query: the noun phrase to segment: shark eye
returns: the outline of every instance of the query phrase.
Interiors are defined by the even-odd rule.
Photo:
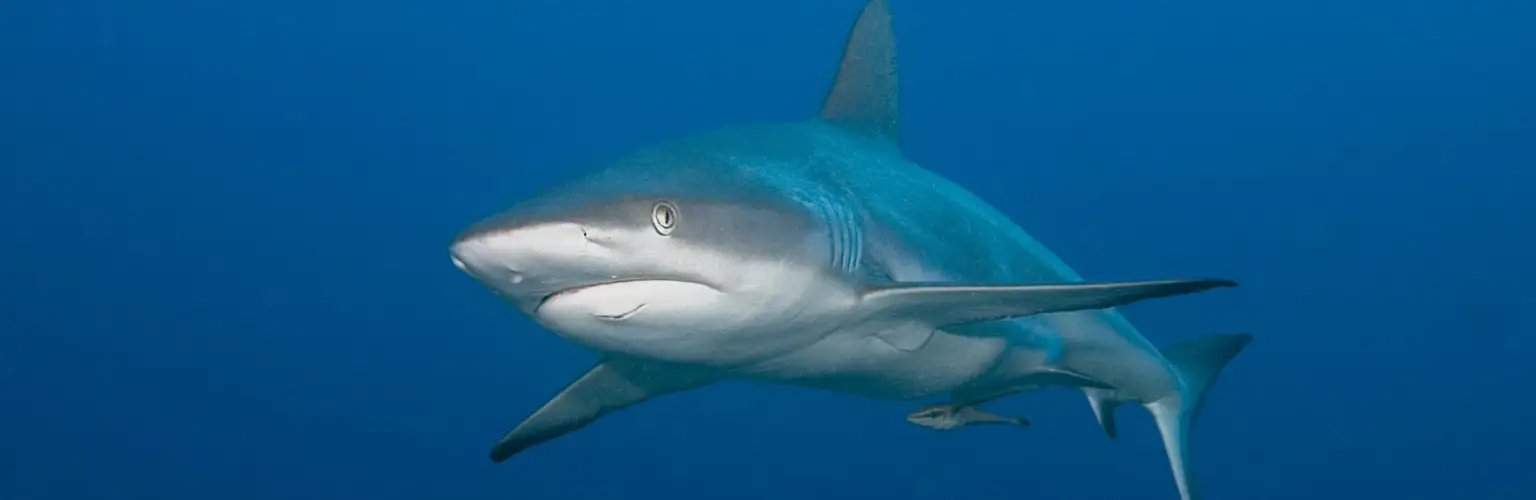
[[[652,217],[653,226],[656,231],[663,236],[668,235],[672,232],[676,225],[678,215],[676,206],[669,202],[662,201],[657,203],[653,206]]]

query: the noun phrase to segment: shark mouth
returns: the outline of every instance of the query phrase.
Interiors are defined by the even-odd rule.
[[[621,321],[627,319],[645,308],[650,304],[646,303],[641,303],[632,309],[622,313],[612,315],[604,314],[596,314],[593,316],[600,320],[609,321]]]
[[[644,310],[658,300],[674,299],[681,290],[687,295],[696,295],[701,292],[717,296],[723,293],[717,288],[698,282],[660,279],[632,279],[588,284],[564,289],[541,297],[533,308],[531,313],[538,315],[553,303],[565,300],[574,300],[584,304],[582,308],[590,310],[590,317],[605,321],[623,321]]]
[[[540,297],[533,309],[533,313],[537,313],[548,303],[556,299],[583,291],[600,287],[636,281],[646,281],[644,280],[621,280],[615,281],[601,282],[575,286],[548,293]],[[624,313],[626,317],[633,314],[638,309]]]

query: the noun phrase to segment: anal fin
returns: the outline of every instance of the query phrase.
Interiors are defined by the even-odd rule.
[[[1096,418],[1108,438],[1117,439],[1117,422],[1114,413],[1121,403],[1120,397],[1116,391],[1109,389],[1086,387],[1082,389]]]
[[[607,414],[659,396],[704,386],[719,379],[715,373],[704,369],[610,358],[600,361],[498,440],[490,452],[490,459],[497,464],[528,448],[580,429]]]

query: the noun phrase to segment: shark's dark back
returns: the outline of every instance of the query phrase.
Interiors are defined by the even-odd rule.
[[[867,271],[896,281],[1051,282],[1080,280],[1075,272],[1003,214],[962,187],[907,160],[894,143],[818,120],[804,122],[742,126],[705,133],[666,143],[617,162],[609,170],[615,190],[654,190],[656,194],[681,194],[792,202],[815,214],[855,214],[852,231],[862,233],[860,264]]]

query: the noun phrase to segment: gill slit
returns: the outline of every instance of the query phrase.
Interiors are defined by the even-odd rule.
[[[861,264],[863,252],[863,232],[857,216],[843,205],[832,201],[826,201],[820,204],[820,210],[827,225],[831,260],[830,264],[834,269],[847,274],[853,274]]]

